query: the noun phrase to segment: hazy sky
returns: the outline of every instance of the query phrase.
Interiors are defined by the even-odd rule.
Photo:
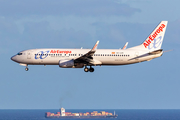
[[[179,53],[180,49],[180,13],[179,0],[89,0],[10,0],[0,0],[0,67],[0,109],[56,109],[63,106],[67,109],[180,109],[180,87],[179,70],[180,66],[179,61],[180,57]],[[129,42],[128,48],[137,45],[143,42],[161,20],[169,21],[162,47],[165,51],[173,49],[173,51],[164,53],[162,57],[146,62],[131,65],[121,66],[97,66],[94,73],[85,73],[83,69],[71,69],[59,68],[59,66],[29,66],[29,71],[25,72],[25,68],[10,60],[10,57],[22,50],[37,48],[92,48],[96,41],[100,40],[98,48],[113,49],[121,48],[127,42]]]

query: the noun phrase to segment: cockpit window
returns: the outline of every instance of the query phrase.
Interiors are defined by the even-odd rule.
[[[22,53],[18,53],[17,55],[22,55]]]

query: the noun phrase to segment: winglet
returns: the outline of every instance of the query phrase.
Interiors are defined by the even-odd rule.
[[[99,42],[98,40],[94,46],[91,51],[95,51],[96,50],[99,43]]]
[[[124,48],[125,50],[128,44],[128,42],[126,42],[126,43],[122,49],[124,50]]]

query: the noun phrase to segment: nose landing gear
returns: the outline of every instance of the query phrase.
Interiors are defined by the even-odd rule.
[[[93,69],[90,65],[90,68],[87,68],[87,66],[85,66],[84,71],[86,72],[90,71],[88,72],[94,72],[94,67]]]
[[[27,65],[25,69],[27,72],[29,70],[28,65]]]

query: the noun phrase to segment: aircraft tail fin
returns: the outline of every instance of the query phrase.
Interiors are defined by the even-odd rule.
[[[163,40],[165,33],[167,27],[168,21],[161,21],[160,23],[147,38],[141,45],[134,47],[132,48],[135,49],[148,50],[149,52],[161,49],[161,48],[163,41]]]
[[[143,46],[148,49],[150,50],[152,49],[153,51],[156,50],[160,49],[162,44],[163,40],[167,25],[168,21],[161,21],[161,22],[154,30],[149,36],[143,43]]]

